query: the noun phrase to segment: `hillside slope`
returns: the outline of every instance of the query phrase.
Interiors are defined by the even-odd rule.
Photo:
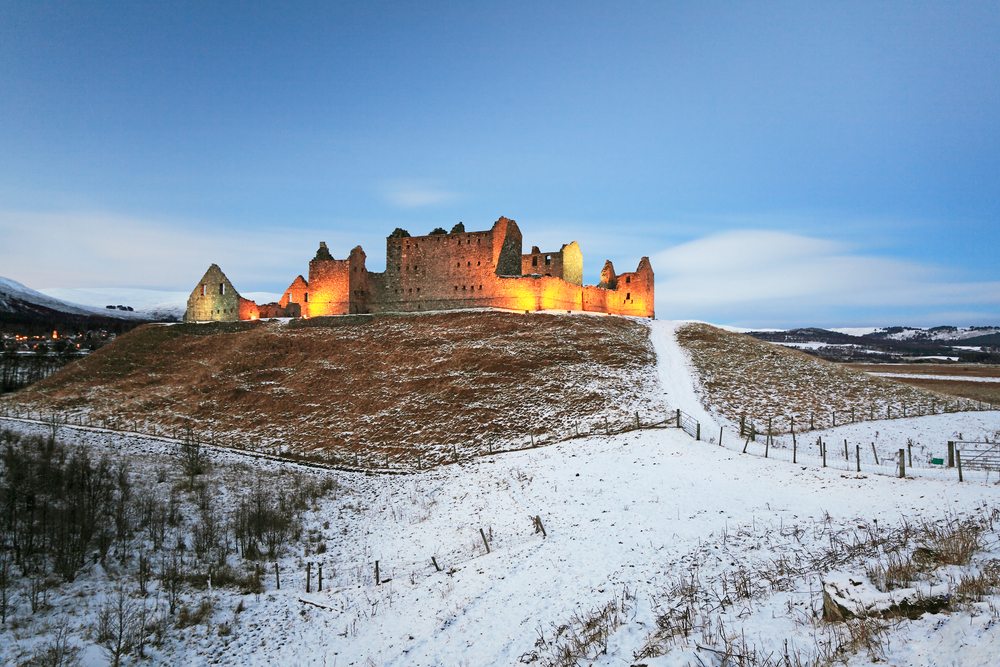
[[[677,330],[678,341],[689,352],[703,391],[703,401],[718,413],[735,422],[744,416],[763,429],[771,417],[775,432],[788,432],[793,417],[799,430],[827,427],[846,422],[939,412],[947,407],[954,409],[955,398],[857,372],[847,367],[813,357],[799,351],[760,341],[748,335],[727,332],[705,324],[687,324]]]
[[[666,411],[658,386],[648,327],[626,318],[477,312],[410,316],[320,318],[288,322],[145,326],[119,339],[115,343],[7,400],[36,409],[82,414],[127,425],[147,421],[177,430],[190,425],[199,433],[224,437],[224,442],[318,456],[335,461],[406,459],[421,450],[424,462],[491,449],[530,446],[532,437],[552,439],[603,428],[607,416],[612,426],[634,420],[636,411],[644,421],[665,419]]]

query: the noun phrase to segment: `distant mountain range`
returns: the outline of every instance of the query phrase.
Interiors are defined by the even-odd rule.
[[[23,331],[71,327],[126,329],[144,321],[177,321],[183,317],[189,292],[134,288],[52,288],[36,290],[12,279],[0,277],[0,328]],[[243,295],[260,303],[277,301],[281,295],[267,292],[252,292]]]
[[[824,358],[840,361],[883,361],[888,362],[911,361],[954,361],[988,363],[1000,363],[1000,326],[981,326],[969,327],[941,326],[926,328],[893,326],[880,328],[849,328],[835,329],[801,328],[784,331],[750,331],[749,334],[759,339],[797,348]]]
[[[107,329],[115,331],[122,331],[150,318],[143,313],[115,308],[110,310],[68,302],[49,296],[13,280],[0,277],[0,329],[16,331],[20,333],[42,333],[56,329]]]

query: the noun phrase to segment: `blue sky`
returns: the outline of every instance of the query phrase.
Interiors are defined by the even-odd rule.
[[[487,228],[500,214],[518,219],[528,246],[581,241],[588,281],[595,281],[605,256],[627,271],[645,254],[654,261],[659,316],[753,325],[1000,324],[1000,3],[637,2],[633,3],[60,3],[0,1],[0,274],[37,288],[123,286],[187,289],[216,261],[243,291],[280,291],[301,271],[322,239],[341,257],[360,242],[376,271],[384,265],[384,236],[398,225],[418,234],[463,220],[468,228]]]

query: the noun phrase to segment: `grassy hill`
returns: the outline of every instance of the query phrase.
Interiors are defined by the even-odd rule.
[[[826,427],[847,422],[940,412],[945,409],[955,409],[955,398],[873,376],[787,348],[758,340],[748,335],[732,333],[704,324],[689,324],[678,329],[678,340],[690,353],[704,392],[704,402],[724,416],[737,422],[744,416],[761,428],[765,428],[768,418],[772,418],[774,432],[788,432],[793,417],[798,430]]]
[[[554,437],[603,427],[605,416],[613,423],[634,420],[637,411],[644,420],[663,419],[666,413],[657,384],[654,355],[646,325],[626,318],[477,312],[408,316],[345,317],[279,322],[143,326],[48,379],[5,399],[22,405],[126,423],[150,422],[176,430],[188,427],[254,448],[266,447],[350,462],[356,456],[396,459],[422,450],[425,461],[452,457],[455,448],[464,453],[529,444],[531,437]]]

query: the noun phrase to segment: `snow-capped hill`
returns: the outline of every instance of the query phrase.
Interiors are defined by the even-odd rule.
[[[77,303],[112,314],[112,309],[107,308],[108,305],[129,307],[134,308],[134,313],[146,319],[160,319],[181,318],[185,311],[188,292],[135,288],[102,287],[104,288],[49,288],[42,290],[43,294],[61,300]]]
[[[60,314],[89,317],[113,317],[123,319],[145,319],[140,313],[117,310],[111,310],[73,303],[48,295],[28,287],[17,281],[8,278],[0,277],[0,312],[21,315],[43,315]]]
[[[878,329],[869,335],[874,338],[905,341],[960,341],[1000,334],[1000,326],[975,326],[967,327],[945,326],[938,326],[926,329],[913,327],[903,327],[895,326]]]
[[[123,287],[103,287],[101,288],[49,288],[42,290],[43,294],[61,300],[85,305],[103,311],[107,305],[132,307],[135,313],[145,319],[161,320],[170,319],[181,319],[185,313],[189,292],[181,291]],[[259,292],[249,292],[242,295],[259,303],[273,302],[281,298],[281,293]],[[109,315],[113,313],[111,309],[107,309]]]

